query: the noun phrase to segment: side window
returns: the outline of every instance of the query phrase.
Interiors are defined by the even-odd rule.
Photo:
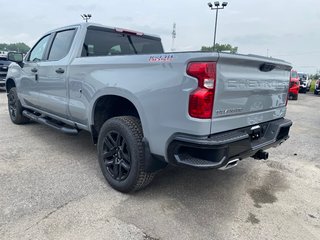
[[[30,53],[28,60],[31,61],[39,61],[44,60],[44,55],[48,42],[50,38],[50,35],[46,35],[48,36],[43,37],[35,46]]]
[[[52,46],[50,50],[49,56],[48,60],[55,61],[55,60],[59,60],[65,57],[68,53],[71,47],[73,40],[75,32],[75,29],[71,29],[73,30],[69,30],[58,32],[56,33]]]
[[[139,37],[141,36],[130,36],[132,43],[135,47],[136,50],[138,54],[159,54],[163,53],[163,48],[161,43],[159,40],[155,40]]]

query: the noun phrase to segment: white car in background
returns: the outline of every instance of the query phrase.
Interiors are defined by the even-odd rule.
[[[300,87],[299,92],[304,93],[305,93],[310,90],[311,84],[311,79],[309,79],[308,74],[302,72],[298,72],[298,73],[300,80]]]

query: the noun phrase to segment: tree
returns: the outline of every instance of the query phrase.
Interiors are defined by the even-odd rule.
[[[314,74],[311,74],[309,77],[310,79],[317,80],[320,78],[320,74],[318,73]]]
[[[30,47],[24,43],[22,42],[18,42],[20,43],[14,43],[8,44],[4,43],[0,43],[0,50],[3,51],[13,51],[20,52],[26,54],[30,49]]]
[[[228,44],[220,44],[216,43],[215,48],[206,46],[202,46],[201,51],[203,51],[207,52],[212,51],[214,50],[219,52],[226,51],[232,53],[237,53],[238,51],[238,47],[233,47],[232,45]]]

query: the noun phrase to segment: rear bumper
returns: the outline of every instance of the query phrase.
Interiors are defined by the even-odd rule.
[[[188,166],[202,169],[215,168],[222,168],[227,165],[227,163],[235,159],[239,159],[240,160],[254,155],[259,151],[278,146],[279,145],[289,138],[289,131],[292,124],[290,120],[282,118],[280,119],[248,127],[230,131],[219,134],[211,135],[208,137],[200,137],[181,134],[174,135],[169,142],[167,150],[168,161],[172,164]],[[256,140],[254,136],[258,128],[260,137]]]

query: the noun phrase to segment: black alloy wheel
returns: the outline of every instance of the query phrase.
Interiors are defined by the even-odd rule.
[[[147,186],[152,180],[156,172],[147,172],[144,167],[145,163],[145,154],[144,146],[142,141],[143,137],[143,133],[141,123],[138,118],[131,116],[119,116],[107,120],[100,129],[97,146],[99,163],[102,173],[109,184],[115,189],[125,193],[137,191]]]
[[[118,131],[110,131],[104,139],[103,146],[103,158],[105,166],[108,172],[112,177],[114,179],[118,181],[122,181],[126,179],[130,172],[131,166],[131,162],[129,148],[126,141],[122,135]]]
[[[16,119],[17,113],[17,97],[11,90],[10,93],[8,95],[8,105],[10,117],[14,120]]]

